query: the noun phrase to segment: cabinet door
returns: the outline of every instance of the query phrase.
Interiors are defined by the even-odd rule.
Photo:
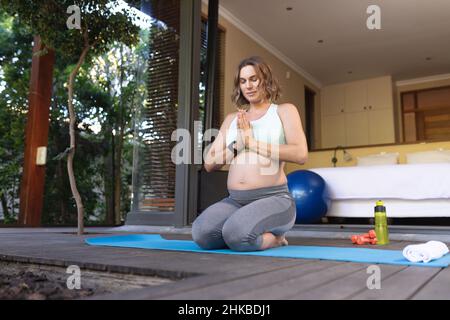
[[[368,112],[365,111],[361,112],[345,113],[345,124],[346,146],[352,146],[369,145],[369,132],[368,125],[369,127],[368,116]]]
[[[343,112],[344,108],[345,100],[345,90],[343,85],[335,85],[327,87],[322,89],[321,94],[322,99],[321,100],[321,109],[323,115],[336,115]]]
[[[392,82],[390,77],[382,77],[368,80],[367,93],[367,104],[369,109],[372,110],[393,108],[393,101]]]
[[[367,81],[363,80],[364,81],[357,81],[345,84],[345,112],[362,112],[367,105]]]
[[[322,148],[326,148],[335,147],[339,145],[345,145],[346,141],[345,132],[345,119],[344,114],[337,114],[339,115],[322,116]]]
[[[373,110],[373,109],[366,113],[369,115],[369,144],[377,144],[394,143],[395,141],[394,119],[393,116],[393,109],[387,109]]]

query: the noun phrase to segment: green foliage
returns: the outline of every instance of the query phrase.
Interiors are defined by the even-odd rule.
[[[31,62],[32,38],[27,28],[23,26],[0,10],[0,196],[2,200],[2,209],[6,223],[12,223],[16,221],[19,209],[18,205],[19,189],[23,159],[23,144],[28,104],[29,74],[29,66]]]
[[[29,79],[31,64],[33,34],[39,33],[45,44],[56,49],[56,58],[50,116],[48,155],[42,224],[76,224],[76,209],[69,185],[66,163],[63,152],[69,146],[67,100],[67,78],[77,60],[85,41],[80,30],[70,30],[65,26],[68,15],[66,9],[73,1],[0,1],[0,197],[7,195],[8,209],[5,222],[13,222],[18,213],[17,203],[23,156],[25,123],[28,106]],[[132,151],[132,118],[134,106],[142,103],[145,90],[144,76],[138,80],[136,76],[146,63],[146,50],[145,41],[138,44],[139,37],[138,28],[130,23],[130,19],[122,14],[113,14],[105,9],[106,3],[117,3],[117,1],[77,1],[81,8],[96,8],[101,11],[82,14],[82,27],[88,27],[90,45],[94,45],[75,82],[75,102],[77,146],[74,168],[77,182],[85,206],[85,221],[90,224],[104,223],[106,214],[105,198],[109,196],[105,186],[111,182],[111,176],[105,164],[116,159],[112,153],[120,138],[111,133],[118,130],[119,110],[124,116],[120,123],[124,133],[121,163],[115,163],[122,168],[121,180],[122,185],[121,210],[123,216],[129,210],[130,202]],[[107,72],[99,68],[97,58],[110,55],[109,64],[116,66]],[[118,61],[117,50],[121,43],[125,44],[124,49],[127,53],[122,66]],[[119,83],[121,69],[124,74],[120,92],[109,91],[107,87]]]
[[[115,8],[119,8],[120,2],[116,0],[81,0],[75,1],[81,11],[81,29],[69,29],[66,24],[70,14],[67,13],[67,8],[74,4],[74,0],[40,0],[26,1],[22,0],[16,1],[0,0],[0,4],[10,15],[17,15],[21,24],[29,26],[32,34],[39,34],[44,44],[50,48],[54,48],[58,54],[77,61],[85,44],[84,32],[88,31],[88,43],[92,46],[90,54],[94,56],[104,53],[109,48],[110,44],[117,41],[129,45],[137,44],[139,28],[132,23],[132,19],[139,19],[130,11],[121,10],[115,13]]]
[[[118,142],[118,137],[113,135],[113,130],[118,131],[119,115],[119,105],[122,100],[125,108],[124,127],[125,133],[122,163],[118,164],[122,168],[121,179],[122,186],[121,201],[121,211],[123,218],[130,209],[130,193],[133,143],[132,117],[136,105],[142,104],[145,92],[145,75],[136,76],[145,69],[147,49],[143,40],[138,47],[124,48],[127,53],[123,66],[125,79],[121,93],[119,90],[121,65],[118,50],[119,44],[112,45],[110,50],[104,54],[94,58],[82,67],[76,81],[77,90],[75,94],[77,125],[77,141],[76,162],[74,168],[77,181],[86,211],[85,220],[87,224],[105,223],[107,208],[106,202],[112,191],[108,190],[113,184],[111,173],[107,165],[111,159],[114,147]],[[48,158],[53,159],[47,164],[43,219],[43,224],[54,225],[76,224],[76,207],[70,191],[64,158],[55,159],[68,146],[68,126],[63,120],[67,118],[67,92],[63,85],[69,70],[57,59],[54,75],[55,88],[52,100],[48,152]]]

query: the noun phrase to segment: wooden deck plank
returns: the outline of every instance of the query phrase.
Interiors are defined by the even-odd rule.
[[[441,270],[440,268],[424,267],[416,267],[410,266],[406,268],[386,279],[381,278],[381,289],[371,290],[367,289],[350,298],[353,300],[367,299],[372,300],[403,300],[408,299],[412,296],[435,275]]]
[[[209,254],[155,250],[116,248],[112,247],[96,248],[89,247],[76,250],[37,250],[31,253],[26,249],[14,251],[14,255],[45,259],[55,261],[59,260],[70,261],[74,264],[84,265],[93,263],[97,264],[146,268],[157,270],[164,270],[176,273],[178,272],[187,273],[200,273],[204,274],[225,272],[236,269],[250,270],[259,264],[263,264],[269,267],[274,266],[274,267],[299,264],[299,259],[279,259],[275,258],[231,255]]]
[[[256,274],[253,275],[244,279],[239,279],[225,283],[221,283],[217,285],[206,287],[180,294],[176,293],[164,298],[177,300],[178,299],[222,299],[233,298],[237,295],[258,289],[262,289],[267,286],[275,285],[280,282],[285,281],[286,279],[299,277],[304,275],[335,266],[339,262],[329,261],[324,262],[313,260],[298,260],[302,262],[297,265]]]
[[[290,261],[282,259],[277,262],[271,263],[260,263],[256,264],[250,268],[237,268],[224,272],[210,273],[203,276],[193,277],[177,282],[158,287],[150,287],[129,292],[126,297],[128,299],[171,299],[172,301],[174,295],[183,296],[185,297],[182,299],[193,299],[190,293],[199,290],[201,291],[204,288],[219,287],[230,282],[240,283],[240,282],[259,274],[265,274],[270,273],[276,270],[288,268],[293,268],[304,263],[301,261]],[[103,299],[124,299],[120,294],[114,294],[101,297]],[[206,299],[212,299],[209,295]]]
[[[24,236],[24,242],[29,244],[16,243],[9,246],[3,246],[0,250],[1,254],[38,258],[53,261],[63,261],[80,262],[80,265],[91,264],[99,264],[119,266],[129,266],[133,268],[147,268],[157,270],[165,270],[170,272],[193,273],[213,273],[224,272],[238,268],[243,269],[251,269],[260,264],[280,266],[298,264],[298,259],[282,259],[263,257],[257,257],[200,253],[170,251],[112,247],[91,246],[84,244],[83,239],[79,238],[75,240],[66,236],[65,241],[61,239],[61,235],[36,235],[32,237]]]
[[[278,283],[253,290],[247,292],[236,296],[230,297],[232,299],[279,299],[288,299],[298,294],[339,278],[345,276],[363,268],[366,265],[353,263],[340,263],[334,266],[314,272],[305,273],[297,277],[288,277],[284,279],[280,279]],[[325,261],[321,261],[317,264],[325,263]]]
[[[23,241],[29,245],[21,247],[14,252],[20,254],[27,254],[30,250],[30,245],[34,247],[32,256],[42,256],[53,259],[67,258],[69,252],[71,260],[83,260],[90,263],[101,263],[119,265],[124,265],[128,264],[134,267],[153,267],[157,269],[180,270],[180,269],[192,272],[208,273],[213,271],[218,272],[223,272],[237,267],[244,268],[250,267],[254,264],[247,265],[248,256],[244,260],[238,256],[221,255],[204,253],[204,254],[181,252],[154,250],[126,248],[106,247],[94,247],[84,244],[78,237],[58,234],[45,234],[41,235],[25,236]],[[264,257],[253,257],[252,261],[264,263],[271,261],[280,261],[280,259]],[[334,244],[332,240],[323,239],[322,243]],[[40,237],[45,238],[45,241],[37,241],[36,237]],[[313,238],[309,244],[315,245]],[[167,265],[167,261],[174,262]],[[184,235],[184,238],[189,238],[189,236]],[[168,235],[167,238],[175,238]],[[30,241],[32,237],[35,241]],[[101,261],[98,257],[102,257]]]
[[[363,268],[362,270],[359,270],[346,276],[327,283],[310,290],[295,295],[290,299],[302,299],[300,300],[316,299],[331,300],[344,299],[364,290],[367,289],[367,281],[371,273],[367,274],[367,268]],[[379,265],[381,272],[381,279],[386,278],[397,272],[403,270],[406,266],[384,265]]]
[[[184,279],[166,285],[141,289],[109,296],[114,299],[170,299],[174,297],[186,299],[348,299],[450,299],[450,269],[380,265],[382,272],[382,290],[369,290],[366,286],[368,264],[361,264],[341,262],[215,254],[109,247],[95,247],[86,245],[83,240],[88,237],[107,236],[112,234],[85,235],[81,237],[67,233],[36,233],[0,233],[0,255],[17,256],[21,262],[45,261],[64,266],[70,262],[78,262],[85,267],[114,272],[151,274],[156,271],[171,277],[175,274]],[[291,245],[327,246],[401,250],[407,245],[415,242],[403,241],[393,241],[389,246],[352,246],[349,239],[288,238]],[[190,234],[168,234],[162,236],[167,238],[192,240]]]
[[[430,299],[435,300],[450,300],[450,268],[444,268],[437,274],[427,283],[421,288],[419,292],[412,297],[413,300],[426,300]]]

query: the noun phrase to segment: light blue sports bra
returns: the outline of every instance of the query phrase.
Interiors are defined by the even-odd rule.
[[[277,112],[278,105],[272,103],[265,114],[260,118],[256,120],[250,122],[252,126],[253,135],[255,140],[272,144],[286,144],[285,136],[283,126],[280,118]],[[237,115],[231,123],[226,136],[226,144],[228,145],[237,139]]]

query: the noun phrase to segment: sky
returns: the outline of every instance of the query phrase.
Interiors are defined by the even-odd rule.
[[[3,79],[3,71],[0,65],[0,94],[5,88],[6,82],[5,82],[1,79]]]
[[[149,28],[152,22],[155,20],[141,11],[133,7],[130,7],[126,2],[122,0],[117,0],[120,4],[115,8],[116,9],[111,11],[116,12],[118,12],[124,10],[122,9],[127,9],[133,13],[134,13],[141,19],[139,19],[133,22],[141,28],[141,29],[148,28]]]

